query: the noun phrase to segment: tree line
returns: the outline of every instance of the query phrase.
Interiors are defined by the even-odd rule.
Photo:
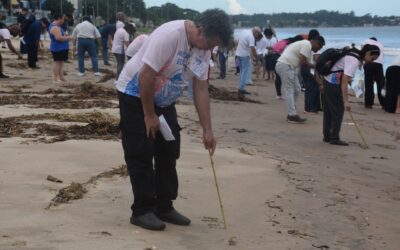
[[[384,17],[368,14],[361,16],[356,16],[354,11],[344,13],[336,11],[320,10],[312,13],[285,13],[263,14],[257,14],[247,15],[243,14],[231,16],[233,23],[238,26],[248,27],[255,26],[265,26],[268,20],[275,27],[337,27],[373,25],[376,26],[385,26],[400,25],[400,17],[396,16],[388,16]],[[180,19],[194,19],[200,12],[190,9],[185,9],[171,3],[167,3],[160,6],[147,8],[143,0],[81,0],[82,7],[79,11],[83,15],[101,16],[105,20],[110,20],[119,11],[124,11],[128,16],[141,19],[143,23],[150,21],[156,26],[168,21]],[[53,13],[60,13],[61,9],[60,0],[47,0],[41,8],[49,10]],[[62,6],[62,12],[65,14],[71,14],[75,10],[69,1],[65,0]]]

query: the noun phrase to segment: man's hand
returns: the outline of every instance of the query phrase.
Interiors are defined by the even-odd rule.
[[[146,116],[145,115],[144,120],[146,127],[147,138],[148,137],[150,137],[154,139],[156,136],[156,134],[159,129],[160,124],[158,116],[156,114],[152,114],[154,115]]]
[[[212,156],[214,154],[216,146],[216,140],[214,136],[212,131],[205,131],[203,134],[203,142],[205,149],[209,150]]]

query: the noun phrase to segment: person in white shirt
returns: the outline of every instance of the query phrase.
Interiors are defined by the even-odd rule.
[[[138,36],[137,36],[129,45],[127,49],[125,54],[126,54],[128,60],[129,60],[137,53],[148,37],[148,35],[146,34],[142,34]]]
[[[118,29],[115,33],[114,36],[112,46],[112,52],[115,56],[117,63],[117,68],[116,79],[118,79],[120,73],[125,63],[125,47],[126,49],[129,45],[130,41],[130,36],[133,36],[136,30],[132,24],[128,23],[126,23],[123,28]]]
[[[240,34],[239,39],[238,45],[236,49],[236,56],[240,66],[240,70],[238,94],[240,95],[247,94],[251,94],[245,90],[245,87],[251,77],[251,59],[254,60],[257,56],[255,45],[256,41],[260,40],[262,37],[261,29],[258,27],[256,27],[251,30],[245,30]]]
[[[90,17],[83,17],[83,21],[75,27],[72,33],[73,43],[73,51],[75,51],[77,45],[78,49],[77,54],[79,67],[79,71],[78,75],[83,77],[85,73],[84,60],[85,52],[88,52],[90,56],[94,73],[97,76],[101,76],[98,66],[98,54],[96,48],[95,40],[97,40],[100,45],[102,40],[100,40],[101,36],[98,30],[91,22]]]
[[[368,44],[377,46],[380,50],[380,55],[375,61],[368,63],[364,65],[365,86],[364,101],[365,108],[371,109],[373,107],[374,103],[375,96],[374,91],[374,82],[378,83],[377,84],[377,89],[378,99],[381,106],[384,106],[384,98],[381,94],[381,91],[384,85],[385,80],[384,73],[383,65],[384,59],[384,48],[380,41],[379,43],[375,37],[372,37],[363,42],[363,45]]]
[[[260,74],[261,66],[263,70],[263,78],[264,80],[266,71],[264,65],[265,65],[265,61],[264,58],[267,51],[268,40],[263,36],[262,37],[260,40],[256,41],[256,50],[257,54],[255,70],[256,72],[256,77],[259,78]]]
[[[341,126],[345,110],[351,111],[348,99],[348,87],[354,76],[356,71],[362,64],[362,62],[369,63],[377,59],[380,54],[380,50],[377,46],[368,44],[363,46],[362,51],[357,51],[358,57],[348,54],[334,64],[331,70],[332,73],[326,76],[322,77],[324,96],[323,128],[323,141],[335,145],[346,146],[349,144],[341,140],[340,135]],[[353,50],[357,50],[354,47]]]
[[[232,38],[232,29],[228,15],[223,10],[211,9],[199,14],[194,22],[189,20],[178,20],[165,23],[152,32],[136,54],[128,61],[115,84],[118,92],[120,113],[120,126],[122,134],[122,143],[131,181],[134,200],[130,222],[135,225],[151,230],[162,230],[166,227],[163,221],[183,226],[190,224],[190,220],[174,209],[173,202],[177,197],[178,191],[178,179],[176,169],[176,162],[180,154],[180,127],[178,123],[175,103],[191,80],[193,84],[194,102],[198,113],[203,132],[203,144],[210,154],[214,153],[216,142],[211,125],[208,86],[207,82],[211,51],[216,46],[226,46]],[[160,129],[160,122],[162,127],[168,126],[173,136],[165,137]]]
[[[315,68],[315,66],[310,63],[312,56],[312,51],[315,52],[319,51],[325,44],[325,39],[321,36],[317,36],[309,40],[303,40],[289,44],[279,58],[276,67],[276,71],[279,75],[285,90],[285,99],[288,111],[287,120],[290,123],[303,123],[307,120],[302,118],[297,114],[297,100],[301,90],[299,75],[300,66],[304,65],[310,68]]]
[[[265,69],[267,73],[267,81],[271,79],[275,81],[275,67],[277,60],[279,56],[273,55],[276,54],[272,49],[272,48],[278,41],[274,34],[273,30],[267,27],[264,31],[264,36],[266,37],[267,41],[267,52],[265,56]]]
[[[15,49],[11,41],[11,35],[14,36],[18,36],[18,35],[20,32],[20,28],[14,25],[15,28],[9,30],[5,25],[2,27],[0,27],[0,42],[6,42],[9,49],[10,50],[19,57],[18,58],[18,59],[22,59],[22,55]],[[2,57],[0,52],[0,78],[9,78],[9,76],[3,74],[3,70]]]

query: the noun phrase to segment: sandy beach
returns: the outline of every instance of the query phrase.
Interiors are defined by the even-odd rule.
[[[164,232],[148,231],[130,224],[132,196],[131,186],[125,172],[123,155],[118,129],[119,110],[113,83],[113,73],[117,68],[112,56],[112,67],[106,68],[100,63],[104,77],[96,77],[90,71],[83,77],[77,76],[77,61],[73,60],[65,65],[67,83],[53,84],[51,71],[52,63],[51,56],[46,51],[39,59],[40,70],[29,70],[25,61],[20,61],[6,49],[1,49],[5,74],[11,77],[0,82],[0,249],[95,249],[182,250],[237,249],[250,250],[375,249],[400,250],[400,115],[384,113],[378,106],[371,110],[364,109],[361,99],[351,98],[353,114],[367,140],[369,149],[363,149],[361,139],[349,115],[345,115],[341,136],[350,143],[349,147],[333,146],[322,142],[322,113],[302,115],[309,120],[304,124],[290,124],[286,122],[286,107],[284,101],[275,99],[274,82],[254,79],[254,84],[246,89],[252,93],[247,101],[212,99],[211,104],[214,133],[219,140],[214,159],[228,227],[224,230],[209,157],[201,142],[201,130],[192,101],[183,96],[177,106],[182,133],[181,157],[177,164],[180,181],[179,196],[174,206],[193,221],[189,227],[181,227],[168,224]],[[227,79],[209,81],[213,86],[224,91],[224,96],[234,97],[237,83],[233,68],[229,66]],[[74,183],[77,190],[60,196],[60,191]],[[212,77],[216,79],[219,71],[214,67]],[[85,68],[91,68],[90,60],[85,60]],[[303,110],[303,96],[298,104]]]

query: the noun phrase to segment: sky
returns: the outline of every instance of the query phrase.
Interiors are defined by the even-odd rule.
[[[383,0],[379,1],[375,0],[336,0],[332,1],[316,0],[238,0],[158,0],[144,0],[147,7],[155,6],[159,6],[168,2],[173,3],[182,8],[188,8],[200,11],[210,8],[220,8],[231,14],[242,14],[265,13],[267,14],[285,12],[312,12],[323,9],[344,12],[354,11],[356,15],[364,15],[368,13],[372,15],[387,16],[393,15],[400,16],[400,0]]]

